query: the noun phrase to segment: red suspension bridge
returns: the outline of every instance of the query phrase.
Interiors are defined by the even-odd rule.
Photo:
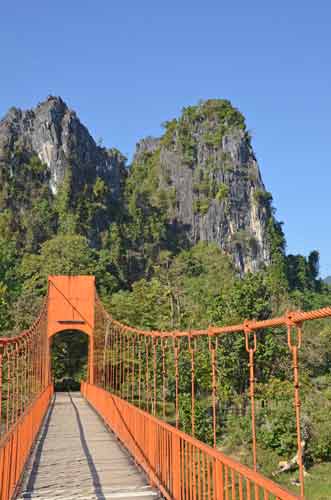
[[[304,497],[304,473],[300,424],[299,350],[301,346],[303,322],[331,316],[331,308],[308,312],[289,313],[283,317],[258,322],[252,321],[225,327],[211,327],[205,330],[162,332],[141,330],[126,326],[113,319],[106,311],[96,293],[94,278],[89,276],[51,276],[49,280],[48,292],[39,316],[30,329],[13,338],[0,338],[0,500],[10,500],[20,495],[24,498],[73,498],[62,494],[66,476],[73,483],[78,473],[75,498],[147,498],[154,497],[183,500],[213,499],[222,500],[291,500]],[[296,496],[258,472],[255,413],[255,361],[258,340],[257,331],[284,326],[293,369],[293,414],[296,424],[300,494]],[[217,450],[217,435],[221,424],[218,412],[218,347],[228,335],[244,335],[247,354],[249,378],[252,444],[252,469],[241,464]],[[53,336],[65,330],[77,330],[86,334],[89,340],[87,381],[80,386],[83,399],[60,396],[54,400],[50,356],[50,348]],[[203,345],[209,354],[212,447],[196,439],[196,355]],[[181,380],[180,360],[183,355],[189,358],[191,395],[191,434],[183,433],[180,412]],[[83,470],[82,462],[87,463],[86,474],[92,477],[92,489],[87,491],[79,475]],[[169,415],[169,386],[173,387],[173,409]],[[92,453],[102,465],[100,473],[93,460]],[[112,433],[103,428],[92,407]],[[114,478],[114,468],[119,472],[114,483],[108,477]],[[85,459],[76,456],[84,450]],[[80,449],[74,447],[79,436]],[[60,473],[56,468],[59,464],[63,466]]]

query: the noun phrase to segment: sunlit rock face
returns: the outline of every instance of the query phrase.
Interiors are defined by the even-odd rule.
[[[270,202],[272,197],[265,189],[243,117],[228,101],[218,100],[210,100],[185,109],[180,117],[165,124],[166,132],[160,139],[146,138],[138,143],[133,165],[143,162],[146,157],[153,157],[152,165],[157,164],[157,174],[159,178],[159,189],[171,194],[171,202],[168,207],[169,219],[175,230],[182,232],[192,244],[202,241],[215,242],[227,253],[232,256],[236,266],[241,274],[251,271],[256,271],[270,262],[270,245],[268,235],[268,226],[272,217]]]
[[[78,191],[85,181],[93,182],[97,176],[103,179],[112,186],[114,196],[119,195],[123,179],[127,173],[124,164],[124,158],[117,150],[108,150],[97,145],[85,126],[78,119],[74,111],[70,110],[61,98],[50,96],[47,100],[41,103],[35,109],[24,111],[12,107],[7,114],[0,122],[0,161],[6,161],[8,165],[16,150],[24,150],[37,155],[42,162],[48,166],[50,173],[50,184],[53,194],[56,194],[65,176],[66,171],[70,169],[72,177],[72,184]]]

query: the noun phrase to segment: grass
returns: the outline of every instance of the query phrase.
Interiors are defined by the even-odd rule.
[[[322,463],[315,465],[309,469],[308,474],[305,478],[305,498],[311,500],[331,500],[331,463]],[[291,480],[299,478],[297,471],[296,473],[288,474],[286,478],[283,479],[282,484],[292,491],[298,493],[299,488],[292,485]]]
[[[308,474],[305,478],[305,498],[308,500],[331,500],[331,462],[324,462],[313,466],[308,470]],[[272,473],[277,469],[277,465],[280,459],[279,457],[268,450],[258,448],[257,452],[258,458],[258,463],[263,465],[259,467],[259,471],[277,483],[283,486],[290,491],[298,495],[300,490],[298,485],[292,484],[299,479],[298,469],[291,472],[279,474],[275,477]],[[251,455],[246,449],[239,447],[235,453],[228,453],[231,457],[240,462],[251,467],[252,466]]]
[[[307,472],[308,473],[304,480],[305,484],[305,498],[308,500],[331,500],[331,463],[328,462],[313,465]],[[297,469],[292,472],[278,474],[276,477],[272,476],[272,472],[276,470],[279,459],[271,456],[270,451],[265,450],[260,452],[261,463],[265,464],[261,471],[263,473],[279,484],[282,485],[294,493],[299,495],[300,487],[292,483],[299,481],[299,473]]]

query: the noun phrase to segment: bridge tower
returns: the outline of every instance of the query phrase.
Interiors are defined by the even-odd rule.
[[[50,341],[53,336],[66,330],[76,330],[85,333],[89,338],[88,371],[88,380],[92,385],[94,381],[93,359],[94,355],[94,329],[95,307],[95,280],[94,276],[49,276],[48,281],[48,289],[47,334]]]

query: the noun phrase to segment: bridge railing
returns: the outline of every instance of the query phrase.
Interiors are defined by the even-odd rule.
[[[303,443],[301,433],[301,426],[299,364],[299,353],[303,340],[303,324],[307,321],[331,317],[331,307],[309,312],[296,311],[287,313],[281,317],[260,321],[251,320],[235,325],[210,327],[204,330],[178,331],[149,331],[130,327],[115,320],[103,307],[101,302],[97,296],[95,311],[95,326],[94,381],[95,385],[149,413],[172,423],[176,428],[190,433],[193,438],[198,435],[202,412],[205,416],[204,426],[208,429],[207,438],[213,443],[215,451],[218,443],[224,438],[224,416],[220,413],[219,392],[222,381],[220,377],[220,366],[225,366],[226,357],[231,351],[228,346],[239,340],[242,366],[240,367],[246,378],[245,402],[247,414],[250,413],[252,463],[255,473],[261,465],[258,454],[259,450],[257,440],[259,435],[257,427],[258,416],[256,406],[256,392],[257,372],[261,375],[262,367],[258,357],[267,336],[282,336],[278,342],[285,359],[287,379],[293,383],[293,399],[287,398],[286,404],[294,406],[293,417],[295,423],[300,489],[300,497],[304,499],[304,484]],[[245,356],[248,360],[246,369]],[[202,379],[204,386],[200,388]]]
[[[147,474],[152,485],[159,489],[165,498],[179,500],[275,500],[294,500],[300,498],[285,490],[259,473],[239,463],[207,445],[133,405],[99,387],[83,382],[81,388],[82,394],[103,419]]]
[[[53,386],[49,385],[30,405],[10,429],[2,438],[0,442],[0,500],[8,500],[12,498],[23,471],[33,444],[37,435],[53,394]]]
[[[29,330],[16,337],[8,338],[0,338],[0,500],[9,500],[13,497],[31,449],[52,396],[53,388],[50,382],[49,367],[49,349],[47,335],[47,296],[39,317]]]

